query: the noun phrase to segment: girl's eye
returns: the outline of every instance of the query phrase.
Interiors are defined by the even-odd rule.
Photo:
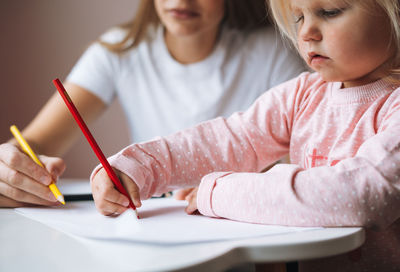
[[[302,19],[303,21],[304,16],[298,16],[294,18],[294,20],[295,24],[299,23]]]
[[[340,15],[342,13],[343,9],[337,9],[327,10],[323,9],[318,12],[320,16],[326,18],[330,18]]]

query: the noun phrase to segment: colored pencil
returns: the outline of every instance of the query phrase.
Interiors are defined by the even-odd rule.
[[[25,153],[36,163],[40,166],[44,168],[45,168],[41,161],[38,158],[34,152],[24,138],[18,129],[15,125],[10,126],[10,130],[18,142]],[[58,201],[65,205],[65,201],[63,196],[59,190],[54,182],[52,182],[49,186],[49,187],[51,191]]]
[[[80,128],[90,145],[92,149],[95,153],[110,178],[120,193],[124,194],[129,200],[129,205],[135,212],[138,219],[139,217],[136,208],[128,194],[117,176],[110,165],[91,133],[83,120],[64,87],[58,78],[53,80],[53,84],[55,85],[59,93],[62,97],[64,101]]]

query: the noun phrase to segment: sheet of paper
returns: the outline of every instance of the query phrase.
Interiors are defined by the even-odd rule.
[[[141,219],[137,220],[132,209],[117,217],[107,217],[99,214],[95,208],[94,202],[90,201],[68,203],[64,206],[52,208],[16,208],[16,212],[37,221],[68,234],[89,238],[100,239],[107,239],[162,244],[175,244],[205,242],[247,238],[309,230],[314,228],[301,228],[243,223],[224,219],[211,218],[200,215],[187,215],[184,211],[186,202],[168,198],[144,200],[139,211]]]

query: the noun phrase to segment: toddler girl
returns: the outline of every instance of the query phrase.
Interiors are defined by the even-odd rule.
[[[198,211],[204,215],[254,223],[296,226],[364,226],[367,230],[366,243],[357,251],[351,254],[300,263],[300,271],[400,271],[400,263],[400,80],[397,76],[400,50],[399,0],[270,0],[270,6],[276,21],[282,32],[292,40],[306,62],[317,73],[305,73],[266,92],[247,111],[237,113],[226,119],[218,118],[169,136],[144,143],[131,145],[109,159],[117,170],[134,203],[140,207],[140,200],[178,188],[199,185],[198,191],[191,194],[187,213]],[[92,175],[92,188],[97,207],[102,214],[120,213],[127,209],[128,200],[115,189],[104,171],[97,168]],[[266,172],[259,172],[288,153],[292,164],[278,164]]]

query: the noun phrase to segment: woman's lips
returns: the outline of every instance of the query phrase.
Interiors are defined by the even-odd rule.
[[[178,19],[191,19],[195,17],[197,17],[200,15],[196,12],[184,9],[171,9],[167,11],[174,17]]]

